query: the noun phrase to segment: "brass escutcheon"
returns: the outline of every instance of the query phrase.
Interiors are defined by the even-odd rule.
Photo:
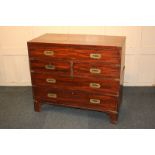
[[[91,55],[90,53],[90,58],[95,59],[101,59],[101,54],[96,53],[92,53]]]
[[[102,86],[98,83],[91,83],[88,85],[92,88],[100,88]]]
[[[98,99],[90,99],[90,103],[93,104],[100,104],[100,100]]]
[[[49,56],[53,56],[54,55],[54,51],[50,51],[46,50],[48,51],[44,51],[44,55]]]
[[[50,64],[49,65],[45,65],[45,69],[47,69],[54,70],[55,68],[55,66]]]
[[[95,68],[90,68],[90,73],[96,74],[100,74],[101,73],[101,69]]]
[[[48,83],[56,83],[56,79],[52,78],[47,78],[46,81]]]
[[[53,93],[49,93],[46,95],[50,98],[57,98],[57,94]]]

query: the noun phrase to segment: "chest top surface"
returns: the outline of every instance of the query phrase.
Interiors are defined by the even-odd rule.
[[[75,34],[46,34],[42,35],[27,42],[30,43],[44,43],[59,44],[76,45],[86,45],[103,46],[109,46],[120,47],[120,48],[124,46],[125,41],[125,37],[123,36],[113,36],[97,35],[93,35]]]

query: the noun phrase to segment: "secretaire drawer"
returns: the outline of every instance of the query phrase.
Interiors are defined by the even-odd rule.
[[[59,89],[55,89],[48,87],[33,87],[34,96],[37,100],[37,98],[54,103],[58,104],[62,104],[75,106],[79,107],[77,106],[88,108],[99,108],[101,111],[103,107],[104,108],[108,108],[108,110],[116,110],[117,106],[118,98],[113,96],[108,96],[104,95],[100,96],[101,95],[87,94],[75,91],[66,91]]]
[[[116,64],[120,64],[120,52],[122,52],[118,49],[114,49],[112,48],[107,49],[94,47],[91,48],[91,46],[87,47],[88,46],[83,46],[79,48],[78,46],[66,46],[58,45],[44,46],[38,45],[38,47],[34,46],[33,48],[32,44],[29,48],[29,56],[32,58],[38,58],[52,60],[56,58],[56,59],[75,60],[80,60],[89,61],[93,62],[100,61],[107,63]]]
[[[106,77],[119,79],[120,77],[120,66],[116,65],[108,65],[104,63],[101,62],[97,63],[89,63],[75,62],[73,66],[74,76],[87,77],[100,77],[104,78]]]
[[[53,61],[37,60],[31,60],[30,63],[31,72],[47,73],[61,73],[65,75],[70,75],[70,64],[69,62],[57,61]]]

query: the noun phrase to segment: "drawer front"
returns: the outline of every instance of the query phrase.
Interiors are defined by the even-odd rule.
[[[86,60],[88,62],[101,62],[113,64],[120,64],[120,51],[107,49],[108,50],[104,49],[102,50],[101,48],[100,50],[94,49],[84,49],[72,48],[71,50],[73,54],[74,52],[74,59],[79,60]]]
[[[30,63],[31,72],[46,73],[57,73],[55,74],[59,73],[67,75],[70,75],[70,64],[69,62],[55,61],[35,60],[31,60]]]
[[[120,77],[120,67],[115,65],[107,65],[103,63],[79,63],[81,62],[77,63],[76,61],[73,66],[74,76],[87,77],[100,77],[105,78],[103,77],[115,78],[119,79]]]
[[[101,94],[102,96],[103,92],[105,94],[116,95],[119,93],[119,89],[120,85],[119,86],[119,81],[108,79],[87,78],[83,78],[75,77],[77,78],[65,77],[57,76],[54,74],[41,74],[33,73],[31,74],[32,78],[32,84],[38,86],[49,86],[52,88],[56,88],[58,89],[75,91],[88,93]]]
[[[57,47],[53,46],[49,46],[51,47],[36,47],[29,50],[29,56],[33,58],[49,59],[53,59],[51,58],[56,59],[54,58],[61,59],[69,59],[73,57],[72,55],[73,55],[69,49],[69,48],[62,47],[56,46]]]
[[[75,78],[74,81],[74,86],[70,88],[73,90],[78,91],[80,91],[78,92],[82,91],[86,93],[100,94],[101,95],[105,94],[117,96],[119,92],[119,86],[120,88],[119,81],[117,81],[109,79],[105,79],[89,78]]]
[[[95,62],[101,61],[106,63],[115,64],[120,64],[120,51],[115,49],[100,49],[92,47],[82,46],[79,48],[78,46],[72,47],[70,46],[66,47],[61,45],[60,47],[58,46],[44,46],[33,47],[32,44],[29,48],[29,56],[33,58],[38,58],[51,60],[56,58],[58,59],[77,60],[81,60]]]
[[[62,88],[60,89],[64,88],[64,89],[72,87],[75,84],[73,78],[65,76],[61,77],[63,76],[58,76],[54,74],[56,73],[50,74],[43,74],[33,73],[31,74],[32,80],[32,85],[41,86],[49,86],[53,88]]]
[[[43,100],[57,104],[61,104],[70,105],[77,107],[81,107],[93,109],[104,110],[106,109],[115,111],[117,107],[118,98],[110,96],[106,96],[102,95],[102,96],[91,94],[86,94],[77,92],[69,91],[63,91],[60,89],[56,89],[45,87],[34,87],[33,89],[34,93],[34,97],[37,99],[39,99]]]

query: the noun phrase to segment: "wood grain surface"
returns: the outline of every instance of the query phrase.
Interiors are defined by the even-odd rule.
[[[54,104],[58,105],[78,108],[94,110],[106,112],[109,116],[112,123],[116,123],[118,118],[119,108],[121,102],[122,92],[122,87],[124,72],[124,65],[125,61],[124,56],[124,44],[125,38],[123,37],[97,36],[99,35],[76,35],[54,34],[46,34],[28,42],[29,60],[30,67],[31,73],[31,79],[33,87],[34,107],[35,111],[41,111],[41,106],[43,103]]]

